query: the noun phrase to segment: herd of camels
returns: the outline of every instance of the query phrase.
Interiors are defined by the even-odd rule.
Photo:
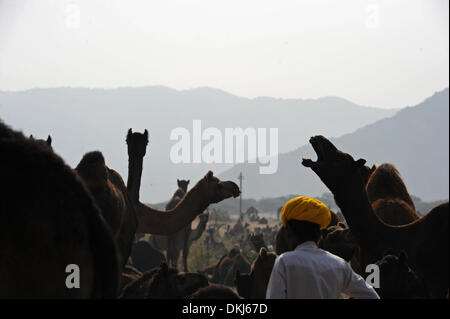
[[[264,298],[267,284],[276,256],[291,249],[285,229],[281,227],[277,234],[275,252],[268,252],[264,244],[254,240],[259,253],[251,266],[238,251],[230,251],[208,270],[216,280],[210,280],[206,273],[187,273],[186,258],[190,245],[205,229],[208,215],[202,214],[210,204],[241,195],[238,187],[233,181],[221,181],[210,171],[188,191],[189,181],[178,181],[178,188],[165,210],[157,210],[141,202],[139,196],[144,159],[148,143],[148,132],[140,133],[128,131],[126,138],[128,150],[128,179],[126,184],[118,173],[107,166],[101,152],[96,151],[85,154],[75,169],[70,168],[52,149],[50,136],[46,141],[27,137],[0,121],[0,175],[1,179],[0,224],[0,298],[184,298],[190,296],[232,296],[250,298]],[[354,160],[352,156],[340,151],[323,136],[311,137],[310,142],[317,155],[317,161],[303,158],[302,165],[311,169],[332,192],[345,221],[340,221],[336,214],[323,234],[320,246],[346,259],[362,275],[367,265],[377,263],[381,268],[382,281],[397,289],[402,288],[407,293],[419,288],[423,298],[448,298],[449,246],[449,211],[448,202],[438,206],[422,217],[418,215],[408,191],[395,167],[390,164],[368,167],[362,159]],[[138,234],[151,234],[157,240],[159,236],[169,236],[164,245],[169,253],[170,247],[183,247],[183,273],[177,270],[178,252],[167,256],[172,268],[165,263],[143,274],[126,264],[135,251],[133,245]],[[66,266],[76,264],[81,272],[79,288],[69,289],[66,285]],[[237,285],[237,294],[226,286],[213,284],[220,276],[227,277],[226,285]],[[203,216],[197,229],[192,230],[190,224],[198,216]],[[383,295],[387,298],[399,297],[385,289]],[[231,268],[238,261],[245,268]]]

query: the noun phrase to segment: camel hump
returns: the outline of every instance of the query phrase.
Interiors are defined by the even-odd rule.
[[[376,168],[370,177],[366,187],[368,196],[371,203],[379,199],[398,198],[402,200],[412,207],[415,211],[415,206],[410,196],[406,186],[399,173],[395,166],[389,163],[384,163]]]
[[[79,166],[90,165],[94,165],[98,164],[103,165],[105,164],[105,161],[103,155],[100,151],[91,151],[93,152],[86,153],[83,157],[79,164]]]
[[[414,209],[406,202],[401,199],[379,199],[372,203],[372,205],[374,212],[381,220],[387,224],[392,225],[405,225],[415,221],[420,218]]]
[[[92,181],[106,181],[108,177],[108,172],[105,163],[104,157],[100,151],[94,151],[85,154],[78,165],[77,164],[76,170],[85,180]]]

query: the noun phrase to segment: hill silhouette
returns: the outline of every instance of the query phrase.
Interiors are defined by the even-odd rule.
[[[447,88],[414,107],[407,107],[401,110],[393,117],[382,119],[359,129],[353,132],[331,140],[337,148],[351,154],[355,157],[366,159],[369,165],[387,162],[392,163],[397,167],[405,182],[410,193],[415,195],[426,201],[440,200],[449,197],[449,92]],[[310,136],[298,135],[297,140],[299,145],[304,145],[296,150],[280,155],[277,174],[270,175],[259,175],[258,167],[253,164],[239,164],[219,176],[224,179],[235,177],[242,171],[244,175],[243,195],[247,198],[277,197],[287,194],[300,194],[318,196],[328,191],[323,184],[312,171],[301,166],[300,162],[302,157],[315,158],[312,148],[308,143]],[[317,131],[314,135],[321,134]]]

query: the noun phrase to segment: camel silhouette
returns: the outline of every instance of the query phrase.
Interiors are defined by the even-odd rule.
[[[317,162],[310,159],[303,159],[302,164],[312,169],[332,193],[361,249],[360,261],[363,270],[368,263],[373,263],[382,258],[383,252],[390,248],[397,250],[404,250],[409,258],[411,268],[423,279],[432,298],[442,298],[446,296],[448,290],[449,256],[449,207],[448,202],[435,207],[426,215],[406,225],[394,226],[386,224],[375,214],[368,197],[364,183],[358,168],[365,164],[365,160],[361,159],[355,161],[352,156],[339,150],[328,140],[322,136],[311,137],[310,142],[318,157]]]
[[[35,140],[27,138],[21,133],[14,131],[0,121],[0,177],[2,182],[0,188],[2,196],[0,214],[2,221],[0,225],[0,299],[9,298],[113,298],[117,295],[119,280],[117,250],[111,232],[90,193],[81,180],[66,163],[47,146]],[[77,265],[81,272],[79,289],[68,289],[66,282],[67,276],[66,267],[72,264]]]
[[[406,252],[400,251],[397,256],[392,250],[388,250],[384,255],[382,259],[375,263],[379,266],[380,274],[380,284],[379,288],[375,288],[381,299],[409,299],[424,298],[428,297],[426,288],[423,282],[411,268],[409,267]]]
[[[198,216],[199,221],[196,228],[188,230],[183,229],[174,235],[170,236],[151,235],[149,239],[149,243],[156,249],[160,251],[166,251],[166,255],[171,266],[176,267],[178,266],[178,262],[179,252],[183,250],[183,263],[184,271],[187,271],[187,258],[189,251],[190,247],[192,246],[193,242],[199,239],[205,230],[208,222],[209,213],[204,213]],[[176,237],[172,238],[172,242],[169,241],[170,237]],[[191,222],[190,224],[185,227],[191,227]],[[188,237],[187,241],[185,240],[185,236]],[[171,250],[168,248],[171,247]]]
[[[51,148],[52,148],[51,143],[52,145],[52,139],[50,135],[49,134],[47,140],[40,139],[36,139],[32,136],[34,135],[30,135],[30,137],[28,137],[32,140],[36,140],[34,141],[44,144],[42,145],[46,145]]]
[[[224,284],[232,287],[235,283],[235,275],[238,270],[241,272],[246,273],[250,272],[251,268],[251,264],[243,254],[237,248],[233,248],[226,254],[221,257],[218,262],[214,265],[209,266],[202,271],[207,275],[212,275],[211,283]]]
[[[144,272],[159,266],[161,263],[166,261],[166,259],[162,253],[147,242],[143,240],[141,240],[133,244],[131,253],[132,265],[138,269],[139,271]]]
[[[120,264],[123,267],[127,261],[130,254],[138,222],[135,208],[129,196],[126,186],[119,173],[107,167],[102,152],[95,151],[85,154],[75,170],[83,180],[95,199],[102,212],[104,218],[110,227],[118,248]]]
[[[209,171],[203,178],[199,180],[195,186],[189,190],[179,203],[173,209],[167,210],[158,210],[140,202],[138,205],[138,216],[139,220],[137,233],[148,233],[158,235],[170,235],[175,233],[180,230],[193,220],[198,215],[202,213],[210,204],[217,203],[227,198],[239,196],[240,192],[239,188],[233,181],[222,181],[215,177],[212,171]]]
[[[132,298],[133,299],[139,298],[154,299],[160,299],[185,298],[190,296],[200,288],[208,285],[208,281],[205,276],[195,273],[180,273],[174,268],[169,268],[166,263],[162,263],[160,267],[151,270],[144,273],[141,277],[127,285],[124,289],[120,297],[126,299]]]
[[[235,282],[239,295],[247,299],[265,299],[267,287],[276,258],[276,254],[269,252],[264,248],[261,248],[256,259],[252,264],[250,273],[241,274],[239,270],[236,273],[236,277]]]

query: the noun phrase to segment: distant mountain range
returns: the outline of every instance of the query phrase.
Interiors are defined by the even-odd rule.
[[[360,128],[353,132],[331,140],[339,149],[351,154],[355,158],[365,158],[369,165],[387,163],[392,163],[396,166],[403,178],[408,188],[409,192],[427,201],[449,199],[449,90],[446,89],[435,94],[417,106],[402,109],[395,116],[379,120]],[[225,179],[234,178],[242,171],[244,176],[243,195],[247,198],[255,198],[283,196],[287,194],[300,194],[317,196],[329,191],[311,170],[301,166],[301,157],[317,158],[310,144],[306,144],[294,151],[279,155],[279,168],[276,174],[270,175],[260,175],[257,167],[253,164],[239,164],[219,176]],[[307,136],[298,135],[298,144],[305,144],[308,140],[310,135],[316,135],[321,133],[318,131]],[[349,122],[341,122],[342,126]],[[328,137],[333,135],[322,134]],[[320,117],[316,121],[321,122]]]
[[[359,128],[394,115],[399,109],[383,109],[357,105],[339,97],[327,97],[316,99],[280,99],[265,97],[251,99],[238,97],[217,89],[203,88],[181,91],[159,86],[152,87],[109,89],[65,88],[34,89],[20,92],[0,92],[0,118],[13,127],[39,138],[46,138],[48,134],[52,134],[54,151],[59,154],[74,168],[85,153],[94,150],[102,150],[108,166],[118,171],[126,182],[127,176],[127,153],[125,141],[126,133],[129,128],[141,131],[147,128],[151,137],[144,163],[141,197],[145,202],[161,202],[171,197],[176,188],[176,179],[190,179],[192,184],[211,169],[217,174],[231,168],[223,176],[236,181],[239,171],[244,172],[244,196],[249,197],[278,196],[298,192],[303,193],[320,194],[325,190],[309,171],[299,166],[299,155],[306,153],[308,147],[297,150],[299,146],[307,143],[309,136],[322,134],[332,138],[353,132]],[[274,175],[257,176],[251,165],[237,166],[233,168],[233,164],[173,164],[169,156],[171,147],[177,142],[169,139],[171,131],[176,128],[185,128],[191,132],[194,119],[202,120],[202,128],[215,127],[222,132],[227,128],[278,128],[279,145],[278,150],[281,154],[278,173]],[[440,127],[443,115],[426,119],[410,117],[406,134],[400,126],[398,135],[394,126],[388,132],[383,126],[379,141],[377,131],[379,126],[373,128],[371,135],[355,133],[364,137],[365,147],[350,137],[343,138],[343,146],[353,146],[348,150],[367,158],[369,162],[392,161],[397,164],[417,195],[434,198],[439,197],[448,190],[448,176],[440,163],[448,163],[448,146],[446,158],[442,158],[443,146],[438,154],[434,149],[443,144],[445,139],[436,137],[430,142],[435,146],[412,144],[409,140],[426,141],[429,135]],[[422,167],[431,171],[427,180],[419,173],[417,178],[423,182],[423,187],[416,186],[413,174],[425,153],[436,165]],[[385,142],[381,137],[390,137],[394,141],[408,140],[403,146],[392,145]],[[412,145],[418,154],[416,159],[407,147]],[[367,145],[371,145],[377,152],[365,152]],[[424,135],[419,126],[430,130]],[[406,117],[409,110],[400,112]],[[448,115],[448,92],[446,110]],[[430,160],[423,162],[429,164]]]

